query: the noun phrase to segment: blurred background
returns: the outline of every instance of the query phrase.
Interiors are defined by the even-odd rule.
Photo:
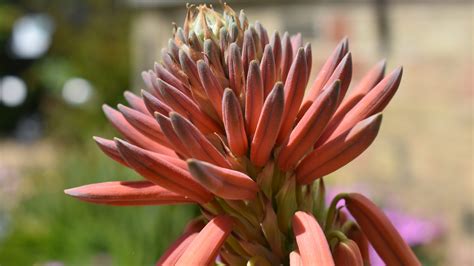
[[[135,179],[137,175],[105,157],[90,139],[94,135],[109,137],[117,135],[101,113],[101,103],[115,105],[123,100],[123,91],[128,89],[136,91],[144,87],[140,77],[141,71],[152,67],[172,32],[171,22],[181,24],[184,19],[186,1],[158,0],[85,1],[81,0],[50,1],[42,0],[1,0],[0,9],[0,265],[151,265],[181,230],[187,220],[198,213],[192,206],[166,207],[108,207],[86,204],[65,196],[62,192],[64,188],[101,181]],[[271,33],[275,30],[303,34],[304,41],[313,43],[313,76],[342,36],[349,36],[354,65],[353,84],[381,58],[388,58],[388,71],[400,65],[404,65],[404,75],[400,89],[386,110],[381,132],[372,147],[354,162],[327,178],[328,187],[366,192],[384,207],[426,265],[474,265],[474,224],[473,121],[474,9],[472,1],[410,0],[370,0],[269,1],[228,1],[235,10],[244,9],[251,22],[259,20]]]

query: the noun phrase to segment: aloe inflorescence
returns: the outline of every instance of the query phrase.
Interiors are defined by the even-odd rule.
[[[147,90],[142,90],[141,97],[126,91],[125,96],[129,106],[119,105],[117,110],[105,105],[103,109],[108,119],[124,138],[111,140],[93,137],[104,153],[119,163],[136,171],[145,180],[98,183],[66,190],[67,194],[88,202],[112,205],[198,204],[202,215],[189,223],[182,236],[177,239],[158,261],[157,265],[206,265],[218,262],[233,265],[361,265],[368,264],[367,250],[369,241],[388,265],[418,265],[417,259],[382,212],[364,196],[355,193],[341,194],[328,206],[324,202],[324,177],[350,162],[367,149],[377,135],[382,119],[381,113],[399,87],[403,68],[397,68],[385,77],[385,61],[376,64],[346,97],[352,73],[352,61],[347,38],[339,43],[309,86],[312,55],[310,43],[304,45],[300,34],[292,36],[275,32],[271,36],[259,22],[251,25],[243,11],[237,14],[225,3],[221,14],[211,7],[188,5],[183,27],[175,27],[167,48],[162,49],[161,62],[142,74]],[[346,209],[336,207],[340,200],[345,200]]]

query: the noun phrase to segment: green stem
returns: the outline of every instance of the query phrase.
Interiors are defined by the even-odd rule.
[[[342,194],[338,194],[332,201],[328,210],[328,211],[324,228],[325,230],[323,231],[327,232],[330,230],[334,222],[336,216],[337,210],[337,205],[340,200],[345,198],[349,194],[345,193],[340,193]]]

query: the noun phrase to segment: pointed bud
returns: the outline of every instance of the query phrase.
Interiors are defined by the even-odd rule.
[[[242,111],[239,101],[234,93],[231,89],[227,88],[224,93],[222,102],[223,118],[226,134],[230,148],[233,154],[239,157],[243,156],[247,153],[248,147],[248,143]]]
[[[382,114],[377,114],[358,123],[356,126],[342,134],[333,140],[316,149],[313,151],[303,159],[296,169],[297,180],[299,184],[308,184],[315,180],[336,170],[345,165],[360,155],[364,150],[368,148],[375,138],[379,130],[382,119]]]
[[[263,233],[272,250],[272,252],[280,258],[284,257],[283,256],[283,237],[284,237],[279,229],[278,224],[274,222],[277,221],[277,216],[274,211],[271,203],[268,199],[265,204],[265,215],[263,220],[260,225]]]
[[[292,128],[297,114],[304,96],[305,89],[306,85],[307,75],[306,65],[304,52],[303,48],[300,48],[297,53],[289,71],[288,76],[286,79],[284,88],[285,100],[284,116],[280,131],[277,139],[277,143],[280,144],[287,138]]]
[[[387,265],[421,265],[421,264],[409,246],[405,242],[384,213],[373,203],[369,199],[362,195],[357,193],[350,193],[344,198],[345,200],[346,206],[378,254]]]
[[[213,198],[211,194],[198,183],[193,178],[188,172],[173,164],[159,157],[155,154],[130,144],[116,138],[116,144],[123,159],[137,172],[144,177],[156,184],[171,191],[178,193],[200,203],[204,203],[209,202]]]
[[[218,216],[210,221],[198,234],[189,245],[184,252],[175,265],[179,266],[198,265],[209,265],[214,261],[221,247],[233,228],[233,220],[228,216],[221,215],[223,216]]]
[[[275,64],[277,77],[277,80],[282,80],[281,77],[282,54],[282,44],[281,39],[279,33],[275,31],[272,37],[270,42],[272,49],[274,57]]]
[[[171,107],[170,107],[154,96],[148,92],[144,90],[141,91],[144,101],[145,105],[150,114],[152,114],[152,115],[156,112],[166,116],[172,111]]]
[[[191,95],[187,88],[183,85],[183,83],[167,70],[160,64],[156,63],[155,63],[154,67],[157,77],[162,80],[174,87],[189,97],[191,97]]]
[[[164,101],[175,111],[186,117],[196,125],[204,134],[208,134],[216,132],[222,132],[220,126],[213,120],[199,109],[199,108],[194,102],[194,101],[169,84],[161,80],[158,80],[159,89]]]
[[[250,136],[254,135],[262,109],[264,100],[263,89],[262,77],[259,68],[258,62],[254,59],[250,64],[247,79],[245,97],[245,113],[246,127]]]
[[[142,134],[131,125],[127,121],[121,113],[105,104],[103,106],[103,110],[105,114],[108,119],[112,124],[126,139],[135,144],[143,148],[159,153],[167,155],[172,157],[175,156],[174,151],[150,139]]]
[[[328,142],[335,138],[343,132],[352,127],[360,121],[370,116],[382,111],[391,99],[397,90],[401,80],[402,72],[402,68],[398,68],[378,83],[376,87],[371,90],[349,111],[338,125],[334,128],[328,128],[327,133],[325,132],[322,137],[326,137],[324,143]]]
[[[347,239],[348,240],[341,241],[337,243],[334,249],[333,254],[335,265],[342,266],[346,265],[357,266],[364,266],[363,260],[360,252],[357,245],[353,240]]]
[[[294,166],[312,147],[320,136],[336,109],[338,96],[339,94],[340,83],[336,80],[331,87],[321,93],[295,127],[291,133],[288,141],[282,148],[279,155],[278,162],[280,169],[287,171]]]
[[[200,60],[197,64],[198,71],[200,79],[201,79],[201,83],[205,91],[208,98],[218,115],[222,118],[222,107],[221,102],[223,94],[223,89],[213,73],[209,67],[204,61]]]
[[[173,128],[181,142],[187,146],[187,150],[192,157],[201,160],[213,163],[219,166],[223,167],[230,168],[230,164],[225,158],[202,134],[194,125],[182,116],[174,112],[170,112],[170,118]]]
[[[116,146],[114,141],[94,136],[93,138],[101,150],[108,156],[119,163],[123,165],[128,167],[128,165],[122,158]]]
[[[348,238],[349,238],[354,241],[357,245],[362,257],[364,265],[370,265],[369,244],[368,240],[364,233],[360,230],[359,226],[355,224],[353,224],[347,233]]]
[[[293,215],[297,209],[296,188],[295,183],[295,177],[290,177],[285,180],[283,185],[275,196],[277,205],[278,206],[277,211],[277,216],[278,224],[280,231],[284,233],[288,232],[289,227],[291,219]]]
[[[266,30],[259,21],[256,21],[255,24],[255,29],[258,35],[260,41],[260,45],[262,48],[266,47],[267,44],[269,44],[269,39],[268,34]]]
[[[312,67],[312,53],[311,44],[309,43],[307,43],[304,48],[306,61],[307,65],[307,74],[308,72],[307,79],[307,83],[308,81],[311,73]]]
[[[133,127],[152,140],[172,149],[172,147],[164,135],[155,119],[151,117],[133,109],[127,107],[123,105],[119,104],[118,108],[125,118]]]
[[[188,77],[181,68],[181,66],[175,60],[169,52],[168,50],[164,49],[163,49],[161,55],[162,53],[162,60],[165,67],[169,72],[179,80],[183,87],[187,92],[186,94],[190,94],[189,88],[189,84]],[[178,53],[179,50],[175,51]]]
[[[257,126],[255,134],[252,140],[250,156],[251,162],[255,165],[261,167],[265,165],[269,159],[279,131],[282,123],[283,112],[284,108],[284,97],[283,84],[279,82],[275,84],[274,88],[265,101]]]
[[[124,94],[124,96],[126,100],[130,105],[132,108],[144,114],[149,115],[150,115],[144,103],[143,99],[140,98],[140,97],[129,91],[125,91]]]
[[[255,45],[251,29],[247,29],[244,35],[244,39],[242,49],[242,62],[245,75],[247,75],[248,70],[250,62],[255,59],[257,59],[257,51]]]
[[[244,88],[243,89],[244,83],[244,74],[242,62],[240,53],[238,45],[232,42],[229,47],[229,52],[227,62],[229,69],[228,68],[229,77],[229,81],[231,89],[239,96],[243,92]]]
[[[123,206],[160,205],[180,204],[193,202],[191,199],[166,189],[147,181],[112,181],[87,185],[69,189],[66,189],[64,192],[69,195],[84,201],[93,203],[110,205]]]
[[[339,63],[342,59],[345,54],[346,54],[344,46],[345,48],[346,39],[340,42],[333,52],[327,60],[317,75],[315,80],[314,80],[313,84],[306,95],[302,105],[301,109],[306,110],[314,99],[315,99],[319,93],[323,88],[333,73]]]
[[[188,147],[182,143],[180,139],[175,132],[169,118],[160,114],[156,113],[156,119],[163,133],[173,147],[173,151],[174,150],[182,157],[187,158],[191,157],[191,156],[188,150]]]
[[[192,175],[205,187],[210,191],[221,198],[233,200],[246,200],[255,198],[256,194],[259,190],[257,184],[248,176],[240,172],[216,166],[212,164],[192,159],[188,159],[188,168]]]
[[[270,45],[265,46],[265,47],[261,62],[260,69],[263,80],[264,92],[264,97],[266,98],[272,89],[274,85],[277,80],[277,69],[275,60],[273,52],[271,45]]]
[[[311,265],[334,266],[334,262],[326,239],[323,231],[314,217],[307,213],[299,211],[295,213],[293,220],[293,230],[301,257],[302,265]]]
[[[281,79],[284,83],[285,82],[289,71],[293,61],[293,50],[291,44],[290,36],[289,36],[288,32],[285,32],[281,41],[282,52],[281,63]]]
[[[362,98],[380,82],[383,77],[385,69],[385,60],[382,60],[376,65],[363,77],[361,81],[349,96],[350,97],[345,98],[333,116],[325,131],[325,132],[318,142],[316,143],[316,147],[323,143],[332,132],[341,122],[345,116]]]

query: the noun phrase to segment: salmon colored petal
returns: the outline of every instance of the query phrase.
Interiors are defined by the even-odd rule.
[[[315,145],[316,148],[321,145],[341,122],[345,116],[360,100],[382,80],[384,74],[385,68],[385,60],[383,60],[376,65],[363,77],[361,81],[356,87],[350,95],[345,99],[343,101],[332,118],[325,131],[321,137]]]
[[[330,119],[336,109],[340,86],[340,84],[337,80],[332,86],[321,93],[295,127],[291,133],[288,141],[281,149],[278,160],[278,164],[280,168],[286,171],[293,167],[305,154],[308,150],[312,148],[314,144],[320,136]]]
[[[231,89],[227,88],[224,93],[222,103],[223,119],[227,138],[231,152],[237,156],[243,156],[247,153],[248,147],[248,143],[242,111],[239,100]]]
[[[421,265],[421,264],[411,249],[406,243],[397,231],[385,214],[373,203],[369,199],[362,195],[357,193],[351,193],[344,197],[347,209],[348,209],[378,254],[387,265]]]
[[[213,198],[211,194],[197,182],[193,178],[190,173],[150,152],[130,144],[116,138],[116,144],[123,158],[134,170],[147,179],[158,185],[167,189],[188,197],[200,203],[204,203],[209,202]]]
[[[290,266],[302,266],[301,256],[300,255],[298,251],[292,251],[289,256]]]
[[[201,160],[210,162],[222,167],[230,168],[229,162],[225,159],[224,155],[218,151],[195,126],[190,122],[186,119],[177,113],[171,111],[170,116],[171,123],[176,134],[180,140],[187,148],[187,152],[194,158]]]
[[[375,138],[379,130],[382,119],[382,114],[377,114],[358,123],[356,126],[342,134],[335,139],[312,151],[309,155],[302,160],[296,169],[296,174],[298,183],[303,184],[308,184],[317,179],[334,171],[347,164],[361,154],[364,150],[368,148]]]
[[[235,43],[230,43],[229,50],[227,59],[229,79],[230,88],[238,95],[240,96],[244,89],[244,74],[243,67],[241,59],[241,56],[238,45]]]
[[[263,54],[261,61],[260,68],[261,76],[263,80],[264,93],[264,97],[267,97],[274,85],[277,80],[277,76],[275,59],[274,57],[273,50],[270,44],[269,44],[265,46]]]
[[[175,265],[178,260],[190,244],[195,238],[198,234],[200,230],[204,227],[204,225],[201,220],[194,220],[189,223],[181,236],[173,242],[163,254],[160,259],[156,264],[158,266],[168,266]]]
[[[312,101],[317,98],[317,96],[323,88],[328,81],[331,76],[339,63],[347,52],[345,48],[347,45],[348,40],[345,38],[339,43],[318,73],[312,85],[304,99],[303,104],[301,108],[302,110],[306,110],[310,106]]]
[[[335,138],[343,132],[352,127],[360,121],[372,115],[382,111],[391,99],[397,90],[401,80],[402,74],[402,68],[398,68],[378,83],[376,87],[371,90],[350,110],[336,127],[327,129],[327,131],[323,134],[322,138],[323,144]]]
[[[140,98],[140,97],[129,91],[125,91],[124,94],[124,96],[125,98],[132,108],[144,114],[149,115],[151,115],[150,114],[144,103],[143,99]]]
[[[251,29],[247,29],[244,34],[244,36],[242,48],[242,53],[241,57],[243,68],[245,75],[247,75],[249,66],[251,61],[255,60],[257,57],[257,52],[254,39],[252,33]]]
[[[259,189],[258,186],[250,177],[243,173],[237,171],[215,166],[215,165],[193,159],[188,159],[188,168],[191,174],[205,187],[214,194],[224,199],[239,200],[254,199]]]
[[[233,220],[228,216],[222,215],[214,218],[202,229],[189,245],[176,263],[177,266],[202,265],[209,265],[213,263],[221,247],[233,228]]]
[[[245,115],[246,127],[250,136],[254,135],[264,102],[264,96],[262,76],[259,69],[258,62],[255,60],[250,63],[247,79],[245,98]]]
[[[161,80],[158,80],[158,84],[160,92],[165,102],[175,111],[186,117],[196,125],[204,134],[208,134],[216,132],[222,132],[220,126],[213,120],[199,109],[192,99],[188,97],[172,86]]]
[[[307,265],[334,266],[334,263],[328,243],[323,231],[314,217],[306,212],[299,211],[295,213],[293,220],[293,230],[301,257],[302,265]]]
[[[283,120],[277,140],[277,143],[280,144],[287,138],[294,124],[294,122],[300,108],[301,103],[303,99],[306,85],[307,77],[306,60],[303,48],[300,48],[297,53],[289,71],[285,82],[284,89],[284,99],[285,103]]]
[[[165,116],[158,113],[156,113],[156,118],[159,125],[163,133],[173,147],[174,150],[181,156],[185,158],[187,158],[191,157],[191,156],[188,150],[188,147],[182,143],[180,139],[177,135],[173,128],[173,127],[169,118]]]
[[[270,157],[274,145],[280,128],[282,123],[284,104],[284,98],[283,83],[277,82],[265,102],[258,122],[256,131],[251,143],[250,159],[253,164],[260,167],[265,165]]]
[[[222,107],[221,102],[223,94],[223,89],[221,85],[212,72],[208,65],[202,60],[197,61],[197,67],[200,79],[201,79],[201,83],[206,93],[207,97],[218,115],[222,118]]]
[[[109,157],[123,165],[128,167],[128,165],[122,158],[118,150],[114,141],[95,136],[93,138],[101,150]]]
[[[306,61],[307,65],[307,79],[306,84],[308,81],[311,73],[312,65],[312,51],[311,44],[309,43],[307,43],[304,48]]]
[[[148,181],[112,181],[87,185],[69,189],[66,189],[64,192],[69,195],[84,201],[100,204],[123,206],[146,205],[166,205],[173,204],[194,203],[191,199],[161,187]]]
[[[149,113],[153,115],[156,112],[166,116],[172,111],[171,107],[170,107],[150,93],[144,90],[141,91],[144,101],[145,105]]]
[[[167,155],[172,157],[175,156],[174,151],[150,139],[142,134],[131,125],[128,122],[121,113],[107,105],[103,105],[103,110],[108,119],[117,130],[129,141],[141,147],[149,150],[155,152]]]
[[[123,105],[119,104],[118,107],[119,110],[130,124],[141,133],[152,140],[159,143],[164,146],[169,147],[167,148],[172,148],[171,144],[169,143],[167,139],[163,134],[159,125],[156,120],[151,117],[133,109],[127,107]]]

